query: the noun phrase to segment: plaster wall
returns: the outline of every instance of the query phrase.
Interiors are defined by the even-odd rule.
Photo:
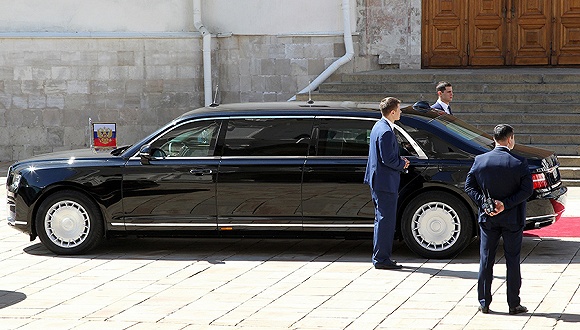
[[[189,0],[89,0],[0,0],[0,31],[7,32],[181,32],[195,32],[192,14],[193,2]],[[204,23],[212,33],[221,33],[269,35],[302,33],[339,32],[343,30],[341,0],[202,0],[202,11]],[[356,11],[352,10],[351,15],[352,26],[354,31]],[[357,0],[350,0],[352,8]]]

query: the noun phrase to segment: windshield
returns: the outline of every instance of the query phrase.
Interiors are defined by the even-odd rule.
[[[425,152],[428,157],[448,159],[471,158],[475,155],[483,153],[493,149],[495,145],[493,139],[490,135],[471,125],[453,116],[434,111],[417,111],[409,107],[404,109],[404,116],[401,116],[400,122],[406,130],[421,147]]]
[[[449,132],[456,137],[469,143],[474,144],[480,147],[487,149],[493,149],[495,145],[492,137],[488,134],[471,125],[456,118],[448,116],[440,116],[432,120],[432,124],[439,125],[446,127]]]

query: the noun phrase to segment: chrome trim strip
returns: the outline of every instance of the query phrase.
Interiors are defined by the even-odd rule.
[[[123,224],[115,223],[114,225],[130,227],[216,227],[216,223],[205,224],[185,223],[181,224],[177,223],[151,223],[147,224],[143,223],[127,223]]]
[[[286,224],[273,224],[269,223],[259,224],[253,223],[243,224],[236,223],[232,224],[221,224],[217,226],[221,228],[226,227],[302,227],[302,224],[294,224],[290,223]]]
[[[413,148],[418,155],[419,160],[420,159],[428,159],[427,155],[425,153],[414,139],[405,131],[399,126],[396,124],[394,124],[395,129],[401,133],[411,144]]]
[[[324,115],[322,116],[316,116],[317,119],[345,119],[352,120],[350,119],[359,120],[375,121],[375,122],[379,120],[379,118],[363,117],[352,117],[338,116]]]
[[[14,225],[25,226],[28,224],[26,221],[15,221],[7,220],[10,225]]]
[[[528,222],[534,220],[548,219],[552,217],[556,217],[558,215],[556,214],[550,214],[546,215],[531,217],[526,217],[526,221]]]
[[[286,224],[276,224],[266,223],[262,224],[252,223],[242,223],[224,224],[218,225],[214,223],[208,224],[194,224],[164,223],[154,223],[150,224],[134,223],[130,223],[126,224],[122,223],[111,223],[112,226],[142,227],[216,227],[216,226],[221,228],[226,227],[295,227],[318,228],[334,228],[332,227],[341,228],[372,228],[375,226],[372,224],[347,224],[343,225],[329,224],[294,224],[290,223]]]
[[[334,228],[332,227],[341,228],[373,228],[374,224],[350,224],[345,225],[327,224],[305,224],[304,227],[311,228],[318,228],[322,227],[327,228]]]

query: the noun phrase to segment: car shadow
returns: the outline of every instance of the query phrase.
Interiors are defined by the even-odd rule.
[[[11,291],[0,290],[0,309],[8,307],[24,301],[27,297],[24,293],[19,292]]]
[[[326,239],[304,238],[268,238],[264,239],[252,238],[142,238],[128,237],[107,240],[99,247],[88,254],[72,256],[57,256],[63,258],[176,260],[203,261],[222,263],[231,260],[257,260],[261,261],[274,260],[352,262],[369,263],[372,246],[372,239]],[[580,246],[577,240],[561,240],[554,238],[544,239],[525,237],[522,246],[522,258],[524,262],[555,263],[577,263],[573,256],[580,252]],[[393,256],[401,262],[414,263],[436,262],[479,263],[479,242],[475,240],[455,258],[438,260],[421,258],[408,249],[402,241],[395,242],[393,249]],[[56,256],[37,241],[31,245],[24,248],[24,252],[33,255]],[[497,259],[501,261],[503,249],[500,244]]]

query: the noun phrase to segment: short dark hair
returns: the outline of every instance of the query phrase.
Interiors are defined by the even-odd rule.
[[[394,97],[387,97],[383,99],[382,99],[380,103],[380,110],[384,117],[388,115],[390,111],[395,110],[397,107],[401,102],[400,100]]]
[[[513,127],[507,124],[500,124],[496,126],[495,125],[493,137],[495,141],[504,141],[508,139],[510,137],[514,135],[514,132]]]
[[[436,87],[436,91],[444,92],[445,91],[447,87],[452,87],[451,83],[445,81],[441,81],[437,83]]]

